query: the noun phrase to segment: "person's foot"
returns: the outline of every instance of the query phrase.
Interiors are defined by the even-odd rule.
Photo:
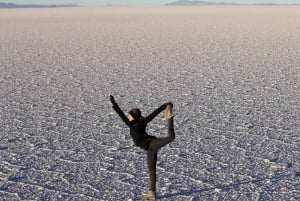
[[[174,117],[174,115],[172,111],[171,105],[167,105],[167,106],[165,110],[164,118],[167,120],[172,119],[170,118]]]
[[[154,201],[155,201],[156,197],[156,196],[155,192],[154,192],[150,190],[145,194],[142,194],[142,201],[151,201],[149,200]]]

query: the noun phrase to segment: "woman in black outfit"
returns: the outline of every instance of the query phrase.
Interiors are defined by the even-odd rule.
[[[166,103],[162,105],[151,113],[151,114],[146,117],[141,116],[141,111],[137,108],[132,109],[129,113],[127,117],[125,115],[118,105],[115,101],[113,96],[110,94],[110,100],[113,105],[113,108],[125,123],[130,129],[130,134],[134,141],[135,145],[147,151],[147,160],[150,178],[151,185],[149,190],[146,194],[142,195],[142,200],[155,200],[156,195],[155,192],[156,177],[156,173],[157,153],[160,148],[171,142],[175,139],[175,136],[173,122],[173,118],[174,116],[171,109],[174,105],[170,102]],[[152,120],[161,112],[166,109],[164,117],[169,122],[168,131],[168,137],[158,138],[157,137],[148,135],[145,130],[148,123]]]

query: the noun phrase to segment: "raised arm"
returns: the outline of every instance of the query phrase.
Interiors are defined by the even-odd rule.
[[[111,94],[110,96],[110,100],[113,105],[112,108],[113,106],[113,108],[116,112],[126,124],[128,126],[130,126],[130,122],[126,116],[125,116],[124,112],[123,112],[115,101],[113,96]]]
[[[162,105],[151,113],[151,114],[144,118],[144,121],[148,123],[149,122],[153,120],[157,115],[165,109],[167,105],[171,104],[172,107],[172,103],[171,102],[167,102],[169,103],[166,103]]]

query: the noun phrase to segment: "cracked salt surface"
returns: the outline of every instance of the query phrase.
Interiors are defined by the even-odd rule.
[[[299,7],[246,7],[151,8],[100,8],[22,9],[0,10],[0,87],[0,131],[1,135],[0,154],[0,200],[138,200],[142,192],[148,188],[148,176],[144,152],[133,146],[128,130],[111,108],[109,93],[113,94],[123,110],[127,111],[133,107],[140,107],[146,115],[165,101],[172,101],[175,106],[176,140],[159,152],[157,190],[159,200],[299,200],[300,188],[300,126],[300,62]],[[148,126],[148,134],[162,136],[167,135],[167,125],[160,115]]]

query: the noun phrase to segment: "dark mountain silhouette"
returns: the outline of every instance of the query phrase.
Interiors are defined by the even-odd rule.
[[[202,5],[239,5],[241,4],[233,3],[216,2],[199,1],[197,0],[180,0],[166,4],[168,6],[185,6]]]
[[[198,0],[178,0],[164,5],[169,6],[188,6],[211,5],[274,5],[272,6],[281,5],[300,5],[298,4],[284,4],[282,3],[278,4],[266,3],[250,4],[238,3],[234,3],[216,2],[200,1]]]

